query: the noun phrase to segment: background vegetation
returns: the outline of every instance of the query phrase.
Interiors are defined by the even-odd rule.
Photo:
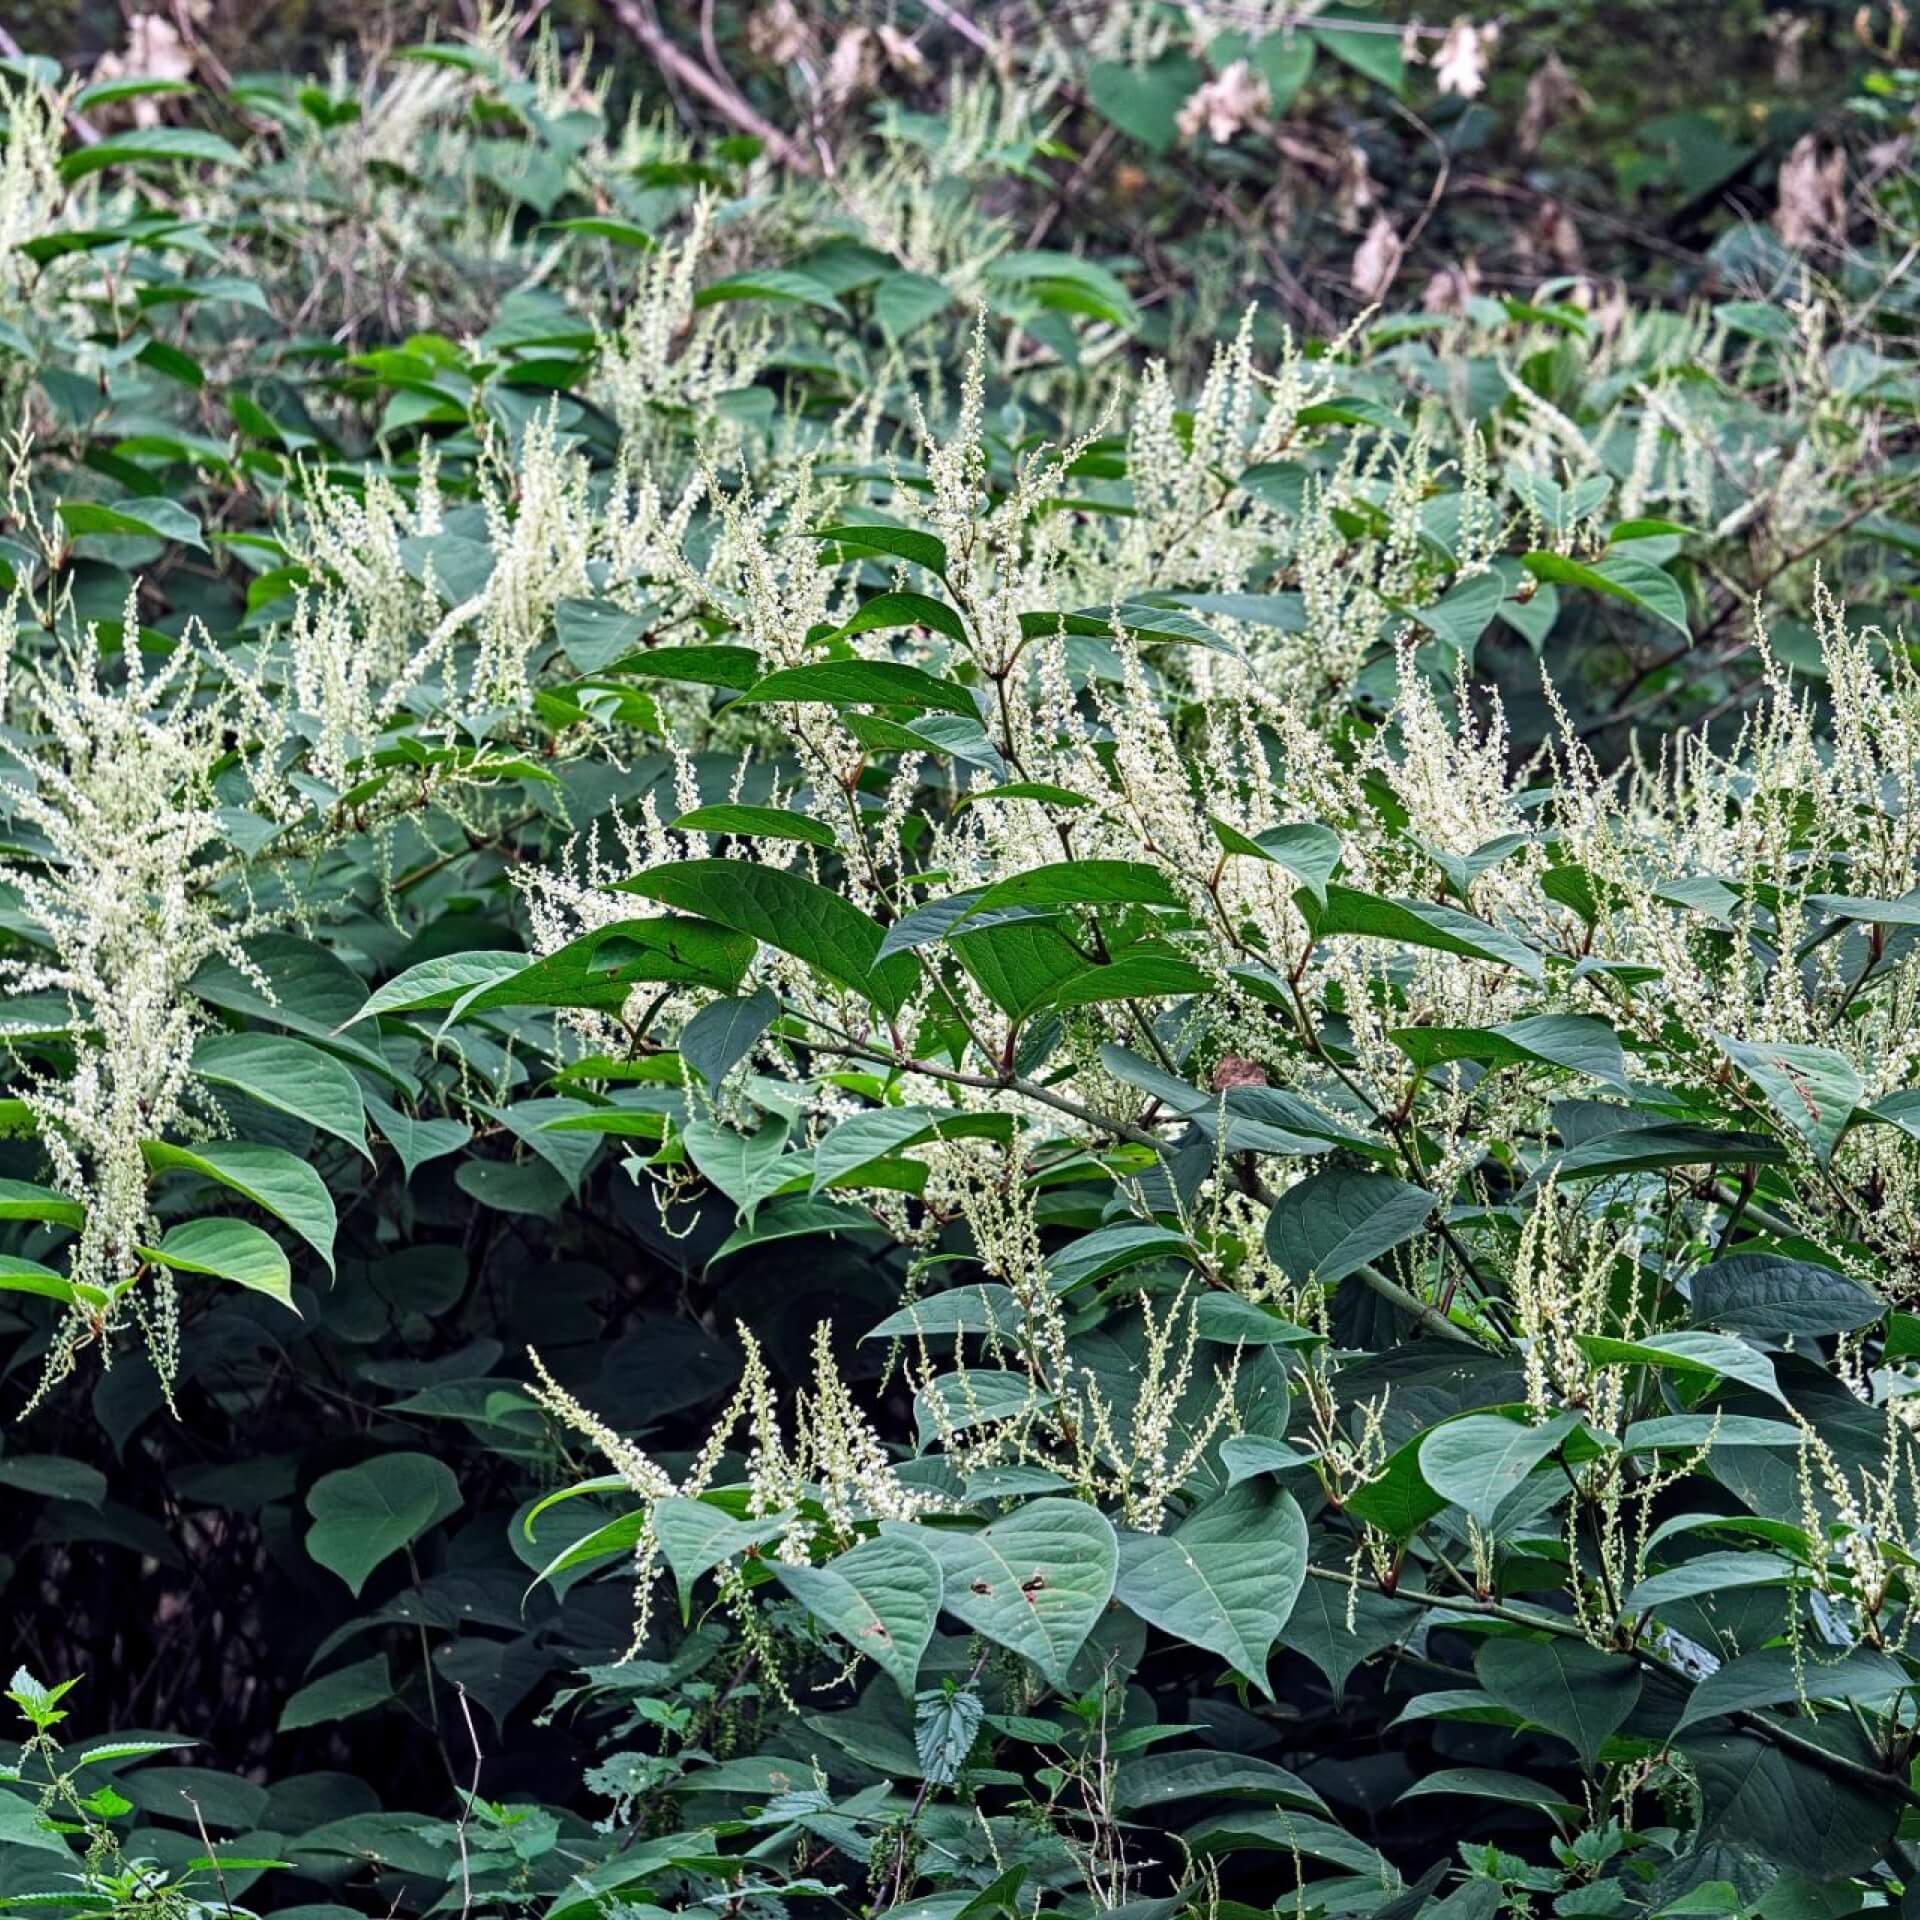
[[[0,746],[0,1354],[0,1558],[18,1724],[0,1800],[0,1905],[79,1912],[1182,1914],[1844,1914],[1920,1900],[1911,1619],[1917,1480],[1920,685],[1901,625],[1913,578],[1914,86],[1900,9],[1584,6],[1443,18],[1264,5],[678,9],[629,0],[429,19],[190,1],[153,13],[29,6],[0,65],[0,628],[10,659]]]

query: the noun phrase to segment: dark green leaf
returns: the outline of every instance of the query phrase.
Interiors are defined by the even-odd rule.
[[[1625,1722],[1641,1696],[1642,1674],[1630,1659],[1596,1650],[1584,1642],[1566,1638],[1542,1640],[1507,1636],[1486,1641],[1475,1658],[1475,1672],[1486,1692],[1527,1722],[1570,1742],[1589,1772],[1597,1766],[1602,1746]]]

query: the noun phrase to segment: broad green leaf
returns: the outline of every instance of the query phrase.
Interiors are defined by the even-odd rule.
[[[776,1115],[765,1120],[752,1135],[703,1119],[689,1120],[680,1131],[687,1153],[702,1176],[734,1202],[742,1218],[751,1224],[761,1203],[785,1185],[791,1173],[805,1171],[804,1159],[793,1169],[783,1166],[790,1128],[784,1117]]]
[[[153,1173],[182,1172],[198,1175],[238,1193],[278,1219],[311,1245],[331,1271],[337,1219],[333,1199],[323,1180],[307,1162],[281,1148],[264,1143],[206,1141],[190,1148],[156,1141],[144,1141],[141,1149]]]
[[[1702,1843],[1732,1843],[1758,1853],[1764,1859],[1828,1883],[1868,1871],[1884,1854],[1900,1817],[1900,1800],[1886,1789],[1844,1778],[1749,1732],[1709,1733],[1693,1732],[1676,1745],[1698,1779],[1706,1815],[1699,1832]],[[1871,1773],[1879,1761],[1874,1748],[1839,1714],[1824,1716],[1818,1724],[1797,1723],[1806,1738]]]
[[[472,1129],[464,1123],[447,1117],[409,1115],[369,1094],[365,1099],[366,1112],[376,1128],[398,1155],[408,1181],[422,1164],[460,1151],[472,1140]]]
[[[1417,1435],[1395,1450],[1369,1480],[1353,1489],[1345,1505],[1354,1516],[1399,1541],[1409,1540],[1450,1503],[1448,1497],[1429,1484],[1419,1462],[1423,1436]]]
[[[1835,1268],[1777,1254],[1755,1252],[1726,1256],[1697,1271],[1688,1283],[1696,1322],[1755,1337],[1790,1335],[1818,1336],[1857,1331],[1881,1319],[1886,1306],[1859,1281]]]
[[[1528,1190],[1551,1171],[1563,1182],[1694,1165],[1778,1164],[1787,1157],[1779,1142],[1766,1135],[1682,1124],[1656,1123],[1621,1127],[1548,1156]]]
[[[1025,248],[1001,254],[987,266],[985,276],[989,283],[1008,287],[1054,311],[1087,315],[1126,331],[1138,325],[1139,314],[1123,283],[1110,269],[1076,254]]]
[[[1183,902],[1159,868],[1141,863],[1097,859],[1058,863],[1029,870],[992,884],[979,895],[970,913],[982,913],[1010,907],[1035,908],[1121,904],[1178,907]]]
[[[291,1271],[285,1252],[266,1232],[247,1222],[222,1217],[193,1220],[171,1228],[156,1247],[142,1251],[173,1271],[223,1279],[264,1294],[292,1310]]]
[[[1601,1336],[1575,1335],[1577,1345],[1589,1359],[1603,1365],[1644,1365],[1691,1377],[1737,1381],[1777,1400],[1783,1400],[1770,1359],[1735,1337],[1700,1331],[1686,1330],[1644,1335],[1632,1340]]]
[[[1050,1498],[1033,1501],[973,1532],[915,1526],[911,1535],[931,1552],[944,1573],[944,1607],[975,1632],[1029,1660],[1052,1686],[1065,1687],[1070,1666],[1114,1593],[1119,1550],[1111,1523],[1096,1509],[1075,1500]],[[881,1537],[897,1535],[901,1529],[889,1524]]]
[[[607,601],[566,597],[557,604],[554,615],[556,637],[571,663],[583,673],[598,673],[611,668],[626,657],[645,636],[649,622],[639,615]]]
[[[1580,1423],[1576,1414],[1561,1413],[1535,1426],[1493,1414],[1474,1414],[1439,1426],[1420,1441],[1418,1457],[1421,1473],[1433,1490],[1464,1509],[1482,1528],[1492,1529],[1502,1503],[1571,1436]]]
[[[1362,1577],[1357,1586],[1350,1584],[1343,1570],[1340,1581],[1308,1577],[1282,1635],[1282,1645],[1311,1661],[1326,1677],[1335,1697],[1341,1697],[1352,1673],[1374,1654],[1406,1640],[1425,1617],[1423,1610],[1404,1600],[1384,1595]]]
[[[77,537],[96,535],[161,539],[175,542],[205,551],[200,522],[192,512],[169,498],[128,498],[109,505],[91,501],[60,501],[57,513],[69,532]]]
[[[895,1527],[818,1566],[779,1564],[775,1569],[781,1584],[822,1624],[834,1632],[856,1652],[871,1659],[893,1680],[909,1703],[914,1699],[920,1663],[931,1639],[941,1604],[943,1581],[941,1564],[913,1532]]]
[[[383,1452],[359,1465],[322,1475],[307,1492],[306,1505],[313,1522],[305,1540],[310,1559],[342,1579],[357,1599],[371,1572],[390,1556],[408,1548],[425,1533],[461,1509],[460,1486],[444,1462],[416,1451]]]
[[[744,1520],[707,1501],[677,1496],[655,1501],[646,1520],[677,1583],[683,1621],[690,1617],[693,1591],[701,1577],[721,1563],[777,1540],[793,1520],[790,1512]]]
[[[506,1128],[563,1179],[576,1199],[580,1196],[581,1184],[600,1144],[593,1127],[607,1110],[559,1095],[519,1101],[508,1107],[475,1100],[474,1109]]]
[[[625,1475],[608,1474],[591,1477],[542,1496],[527,1509],[520,1522],[521,1535],[529,1544],[536,1539],[539,1519],[559,1505],[581,1498],[593,1499],[606,1494],[631,1491]]]
[[[1675,1727],[1676,1734],[1702,1722],[1740,1712],[1819,1701],[1857,1702],[1874,1709],[1883,1709],[1915,1684],[1897,1658],[1868,1647],[1854,1647],[1831,1659],[1810,1648],[1770,1647],[1747,1652],[1717,1668],[1695,1686]]]
[[[967,631],[959,614],[948,603],[911,590],[880,593],[863,602],[857,612],[830,637],[846,638],[870,631],[884,631],[917,626],[929,629],[964,646],[967,642]],[[966,711],[970,717],[974,710],[970,703]],[[940,295],[944,304],[946,296],[943,288]]]
[[[1069,636],[1107,641],[1123,636],[1138,645],[1170,644],[1195,645],[1236,658],[1236,650],[1222,637],[1183,608],[1133,600],[1072,611],[1023,612],[1017,617],[1021,633],[1027,639]]]
[[[926,532],[888,524],[834,525],[818,530],[812,537],[837,545],[845,555],[885,556],[904,560],[943,576],[948,566],[946,547],[937,537]]]
[[[696,808],[675,818],[674,830],[797,841],[829,850],[836,846],[834,830],[823,821],[784,808],[723,804]]]
[[[901,1339],[991,1333],[1004,1338],[1018,1337],[1024,1319],[1012,1289],[997,1283],[961,1285],[910,1303],[879,1322],[864,1335],[863,1339]]]
[[[735,301],[766,301],[818,307],[844,319],[846,313],[829,288],[812,276],[790,269],[762,268],[711,282],[694,295],[694,305],[699,308]]]
[[[1751,1044],[1718,1035],[1720,1050],[1757,1086],[1772,1110],[1791,1132],[1803,1140],[1822,1164],[1830,1162],[1840,1137],[1850,1123],[1865,1090],[1857,1072],[1843,1056],[1825,1047],[1783,1043]]]
[[[247,1017],[258,1024],[300,1034],[413,1094],[419,1090],[409,1077],[399,1072],[377,1049],[343,1033],[366,1004],[365,982],[336,955],[315,942],[284,935],[267,935],[247,943],[245,971],[223,956],[206,963],[189,983],[195,996],[211,1005]]]
[[[244,165],[244,156],[226,140],[204,129],[160,126],[123,128],[91,145],[76,147],[61,159],[60,178],[69,183],[111,166],[127,164],[200,163],[236,167]]]
[[[803,704],[895,706],[918,711],[950,712],[972,721],[979,716],[975,702],[968,690],[904,663],[863,660],[826,660],[775,672],[761,678],[739,695],[738,705]]]
[[[1177,142],[1179,113],[1206,76],[1198,63],[1185,53],[1169,53],[1143,66],[1124,60],[1095,62],[1086,70],[1086,93],[1096,113],[1158,155],[1167,152]]]
[[[1184,1232],[1153,1223],[1127,1221],[1103,1227],[1068,1242],[1046,1257],[1046,1278],[1052,1290],[1064,1294],[1150,1261],[1173,1258],[1191,1264],[1195,1257],[1192,1242]]]
[[[953,296],[944,283],[930,276],[909,270],[886,274],[876,286],[872,295],[874,316],[884,331],[894,339],[904,339],[943,312],[952,304]]]
[[[396,1697],[388,1655],[381,1653],[328,1673],[292,1692],[282,1708],[277,1725],[279,1732],[285,1733],[315,1726],[328,1726],[384,1705]]]
[[[1322,905],[1310,891],[1298,898],[1317,939],[1348,934],[1441,951],[1511,968],[1534,982],[1544,977],[1544,963],[1538,952],[1514,935],[1466,913],[1438,903],[1406,899],[1391,899],[1330,883]]]
[[[1260,858],[1282,866],[1306,887],[1317,907],[1325,906],[1327,885],[1343,857],[1343,846],[1337,833],[1316,822],[1301,822],[1264,829],[1250,836],[1216,817],[1209,819],[1216,837],[1229,854]]]
[[[1218,1655],[1270,1699],[1274,1697],[1266,1669],[1271,1647],[1285,1625],[1306,1576],[1308,1542],[1305,1522],[1292,1496],[1264,1482],[1248,1482],[1214,1499],[1166,1535],[1128,1534],[1121,1535],[1117,1597],[1123,1605],[1173,1637]]]
[[[1337,6],[1318,9],[1313,16],[1313,38],[1323,50],[1365,78],[1398,95],[1405,85],[1405,58],[1399,37],[1382,17],[1353,7]]]
[[[445,955],[407,968],[369,996],[348,1025],[384,1014],[460,1007],[486,988],[510,979],[527,968],[526,955],[492,950]]]
[[[1659,1416],[1631,1423],[1623,1437],[1621,1446],[1628,1452],[1665,1449],[1697,1450],[1711,1443],[1714,1449],[1750,1447],[1797,1448],[1804,1443],[1800,1429],[1782,1420],[1766,1420],[1750,1416],[1710,1413]]]
[[[783,1240],[850,1233],[874,1233],[881,1230],[872,1215],[859,1209],[808,1196],[795,1195],[774,1199],[738,1226],[709,1258],[709,1267],[748,1250]]]
[[[344,1141],[370,1160],[365,1140],[365,1114],[360,1085],[341,1061],[298,1039],[283,1035],[233,1032],[202,1039],[194,1048],[193,1065],[196,1076],[215,1085],[230,1087]]]
[[[976,913],[983,889],[972,889],[958,894],[924,901],[903,913],[888,930],[879,953],[883,959],[897,952],[914,950],[939,942],[965,923],[971,932],[990,926],[1021,924],[1047,926],[1052,916],[1044,909],[998,909],[991,913]]]
[[[70,1869],[78,1862],[68,1841],[47,1822],[48,1816],[41,1815],[35,1799],[8,1786],[0,1786],[0,1845],[58,1855]]]
[[[39,1221],[77,1229],[82,1225],[85,1215],[80,1203],[50,1188],[19,1180],[0,1179],[0,1220],[26,1220]]]
[[[1283,30],[1264,35],[1255,42],[1251,55],[1253,64],[1266,81],[1269,92],[1269,113],[1277,119],[1283,116],[1312,73],[1317,49],[1311,35]]]
[[[1291,1802],[1312,1811],[1326,1813],[1325,1801],[1304,1781],[1284,1767],[1256,1756],[1210,1750],[1146,1754],[1122,1763],[1115,1785],[1115,1804],[1123,1811],[1147,1811],[1185,1799],[1248,1796],[1279,1804]]]
[[[995,800],[1028,799],[1047,806],[1077,809],[1094,804],[1089,797],[1074,791],[1043,782],[1015,781],[996,786],[973,789],[961,797],[956,806],[956,812],[979,803]]]
[[[1793,1563],[1773,1553],[1758,1551],[1713,1551],[1652,1574],[1638,1582],[1624,1598],[1627,1611],[1651,1612],[1679,1601],[1743,1587],[1793,1585],[1802,1575]]]
[[[1897,900],[1885,901],[1854,896],[1815,894],[1807,896],[1807,906],[1814,911],[1870,925],[1920,927],[1920,893],[1911,891]]]
[[[724,643],[718,645],[681,645],[661,647],[623,657],[603,671],[642,678],[659,679],[744,691],[761,675],[760,657],[752,648]]]
[[[1631,1660],[1594,1649],[1583,1641],[1561,1638],[1545,1640],[1505,1636],[1485,1641],[1475,1659],[1475,1672],[1486,1693],[1529,1723],[1563,1739],[1573,1746],[1590,1773],[1597,1765],[1602,1745],[1623,1725],[1639,1700],[1643,1675]]]
[[[105,1304],[106,1296],[101,1289],[71,1281],[42,1264],[16,1256],[0,1256],[0,1291],[32,1294],[70,1304],[77,1301],[94,1306]]]
[[[1028,1373],[969,1366],[964,1373],[948,1374],[924,1383],[915,1394],[915,1426],[922,1450],[948,1435],[1022,1415],[1053,1402],[1053,1397],[1041,1391]]]
[[[1097,963],[1049,920],[1030,917],[1025,910],[1013,910],[1019,917],[996,924],[973,925],[970,917],[948,936],[952,953],[972,980],[1011,1021],[1019,1023],[1054,1004],[1059,996],[1100,969]]]
[[[1447,1795],[1474,1800],[1538,1808],[1561,1820],[1576,1814],[1580,1809],[1547,1782],[1502,1769],[1467,1767],[1441,1768],[1421,1776],[1400,1795],[1396,1805],[1413,1798]]]
[[[1324,1861],[1343,1867],[1370,1887],[1392,1889],[1399,1878],[1384,1856],[1337,1824],[1308,1814],[1276,1808],[1217,1814],[1184,1834],[1183,1842],[1200,1855],[1262,1849],[1290,1857]]]
[[[1499,574],[1489,571],[1457,580],[1437,601],[1412,611],[1412,618],[1458,654],[1470,660],[1473,649],[1506,598],[1506,584]]]
[[[1013,1121],[1010,1115],[919,1106],[881,1107],[857,1113],[831,1127],[815,1145],[810,1189],[815,1193],[837,1184],[856,1184],[859,1170],[930,1141],[986,1137],[1005,1141],[1013,1135]]]
[[[751,1052],[780,1010],[777,996],[764,986],[749,995],[717,999],[700,1008],[682,1027],[677,1046],[683,1061],[699,1075],[709,1089],[718,1088],[735,1066]]]
[[[549,223],[555,231],[581,233],[647,252],[656,250],[657,242],[652,234],[633,223],[595,216],[588,216],[557,220]]]
[[[1490,1028],[1430,1027],[1394,1028],[1389,1037],[1422,1070],[1450,1061],[1469,1060],[1494,1068],[1533,1064],[1558,1067],[1578,1072],[1627,1091],[1625,1059],[1618,1036],[1606,1022],[1590,1016],[1563,1014],[1536,1015]]]
[[[1436,1206],[1434,1194],[1387,1175],[1339,1169],[1314,1174],[1284,1191],[1269,1214],[1264,1241],[1269,1255],[1291,1279],[1330,1286],[1408,1240],[1423,1227]]]
[[[877,960],[884,930],[838,893],[799,874],[742,860],[700,859],[652,869],[618,883],[620,890],[644,895],[762,941],[796,957],[847,990],[869,998],[885,1013],[898,1013],[918,976],[918,964],[908,954]]]
[[[454,1013],[480,1013],[516,1006],[580,1007],[618,1013],[636,987],[652,985],[695,986],[727,991],[737,986],[752,961],[753,947],[743,931],[701,919],[665,915],[652,918],[620,920],[595,928],[509,976],[482,987],[455,1005]],[[745,867],[745,862],[684,862],[676,871],[708,866]],[[644,891],[632,883],[622,883],[629,891]]]
[[[96,1467],[77,1459],[56,1455],[10,1453],[0,1457],[0,1485],[41,1498],[71,1501],[99,1509],[110,1491],[107,1477]]]
[[[617,1554],[631,1556],[643,1537],[647,1516],[643,1510],[636,1510],[595,1527],[589,1527],[572,1539],[537,1571],[533,1585],[554,1584],[557,1591],[564,1591],[561,1576]]]
[[[1677,581],[1658,566],[1631,554],[1612,554],[1591,565],[1549,552],[1531,552],[1521,557],[1521,563],[1536,579],[1557,585],[1583,588],[1627,602],[1690,639],[1685,596]]]
[[[1081,968],[1049,992],[1034,1009],[1060,1011],[1127,1000],[1190,996],[1209,993],[1217,983],[1210,973],[1156,942],[1141,942],[1123,951],[1109,964]]]

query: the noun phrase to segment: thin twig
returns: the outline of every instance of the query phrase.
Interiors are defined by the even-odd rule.
[[[191,1808],[195,1823],[220,1890],[223,1909],[231,1920],[234,1913],[229,1888],[214,1844],[208,1831],[198,1799],[186,1789],[180,1789],[181,1797]]]
[[[796,172],[810,174],[818,170],[811,156],[764,117],[733,86],[676,46],[638,0],[612,0],[614,14],[667,76],[680,82],[734,125],[764,143],[769,154]]]
[[[471,1783],[454,1829],[459,1853],[462,1891],[461,1920],[469,1920],[472,1904],[471,1866],[466,1831],[478,1793],[483,1763],[483,1754],[464,1685],[456,1683],[457,1698],[473,1752],[474,1764]]]
[[[1451,157],[1447,145],[1419,115],[1389,96],[1389,103],[1395,113],[1409,124],[1430,143],[1437,157],[1436,175],[1422,210],[1404,237],[1398,238],[1395,253],[1386,284],[1390,286],[1435,215],[1445,195],[1451,176]]]

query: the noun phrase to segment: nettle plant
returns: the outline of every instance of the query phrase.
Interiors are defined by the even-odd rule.
[[[0,1795],[0,1904],[79,1911],[533,1912],[1251,1913],[1836,1914],[1910,1898],[1920,1270],[1920,669],[1881,603],[1905,584],[1882,417],[1908,389],[1817,301],[1605,319],[1551,295],[1295,342],[1251,317],[1189,366],[1130,353],[1139,316],[1114,268],[968,229],[953,181],[1035,162],[1021,116],[967,90],[944,129],[894,122],[843,188],[769,197],[763,158],[608,130],[590,77],[499,34],[352,84],[241,83],[253,156],[188,125],[63,145],[63,113],[111,105],[14,72],[0,185],[0,380],[16,411],[4,505],[2,1293],[28,1452],[0,1451],[35,1662],[12,1689],[29,1731]],[[336,218],[379,227],[413,310],[334,321],[354,286],[322,243]],[[61,1749],[54,1732],[81,1667],[121,1733]],[[130,1565],[160,1593],[162,1630],[112,1610]],[[1701,724],[1613,745],[1677,690]]]

